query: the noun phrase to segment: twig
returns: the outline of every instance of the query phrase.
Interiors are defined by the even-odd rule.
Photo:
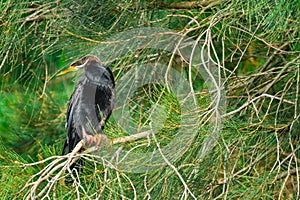
[[[160,147],[160,145],[155,136],[154,132],[152,130],[152,136],[155,142],[159,152],[164,160],[167,164],[167,165],[171,167],[177,175],[184,186],[185,189],[184,192],[185,199],[188,199],[188,197],[186,193],[188,192],[191,196],[192,198],[196,200],[197,199],[191,191],[187,185],[185,181],[177,169],[166,157],[163,153]],[[152,129],[151,122],[150,124],[150,128]]]
[[[222,117],[226,117],[232,115],[233,115],[239,112],[243,109],[247,107],[254,102],[259,99],[264,97],[268,97],[272,99],[282,100],[281,99],[281,98],[268,94],[261,94],[261,95],[256,97],[249,101],[245,102],[242,106],[237,109],[227,113],[223,115],[222,116]],[[283,102],[290,103],[288,104],[293,104],[294,106],[294,102],[289,101],[284,99]]]

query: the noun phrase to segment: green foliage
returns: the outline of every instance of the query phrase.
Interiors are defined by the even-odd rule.
[[[200,127],[191,144],[181,157],[172,161],[173,168],[164,162],[156,164],[160,166],[144,173],[134,173],[121,170],[106,157],[85,156],[87,163],[80,179],[81,187],[76,188],[65,184],[63,180],[58,181],[55,189],[50,190],[49,197],[56,195],[57,199],[93,198],[112,199],[172,199],[176,198],[190,199],[193,195],[199,199],[296,199],[300,197],[299,173],[300,155],[299,143],[300,115],[299,97],[300,73],[299,43],[300,39],[300,8],[298,0],[258,1],[202,1],[192,4],[188,1],[68,1],[24,1],[12,0],[0,2],[0,56],[0,160],[1,188],[0,195],[2,199],[22,198],[28,190],[18,193],[30,178],[48,165],[50,160],[34,165],[23,165],[61,154],[62,145],[66,136],[64,125],[68,99],[72,92],[78,78],[78,74],[56,76],[60,70],[64,69],[75,59],[90,53],[117,33],[139,27],[169,28],[197,40],[202,33],[211,33],[211,38],[201,37],[199,42],[210,41],[214,48],[210,50],[212,60],[217,63],[221,72],[227,99],[227,113],[233,112],[225,118],[222,131],[215,146],[208,155],[202,157],[202,147],[211,132],[210,124],[205,124],[205,116],[194,125]],[[156,137],[161,147],[167,147],[170,142],[175,139],[181,125],[181,110],[179,100],[164,86],[157,84],[150,84],[139,88],[130,98],[130,117],[141,131],[148,129],[153,120],[153,126],[163,125]],[[140,66],[159,63],[171,66],[190,82],[196,93],[199,117],[209,109],[212,98],[208,92],[209,87],[197,70],[200,54],[193,55],[196,61],[190,64],[177,55],[163,51],[143,48],[130,50],[113,61],[105,60],[111,67],[118,83],[127,72]],[[150,153],[155,151],[156,156],[160,157],[154,138],[145,138],[115,146],[132,153]],[[110,139],[128,135],[124,128],[117,124],[113,116],[107,124],[105,132]],[[108,57],[119,49],[108,49],[104,54]],[[127,166],[133,166],[143,161],[137,160]],[[153,117],[153,108],[157,111]]]

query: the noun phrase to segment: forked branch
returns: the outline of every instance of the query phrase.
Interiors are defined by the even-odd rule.
[[[18,197],[22,191],[27,190],[24,199],[35,199],[39,198],[43,196],[49,196],[49,192],[56,187],[57,183],[66,175],[66,170],[70,174],[72,174],[70,167],[74,162],[79,159],[81,154],[78,154],[79,150],[84,146],[84,142],[82,139],[76,146],[72,152],[66,155],[62,156],[55,156],[33,163],[26,164],[22,163],[21,166],[24,168],[31,166],[35,166],[48,161],[53,160],[42,169],[42,170],[35,174],[31,176],[22,189],[17,194]],[[105,140],[111,145],[133,141],[137,140],[141,138],[145,138],[149,137],[149,131],[143,132],[128,136]],[[92,146],[84,151],[82,154],[90,153],[100,149],[102,147],[96,146]],[[42,189],[41,187],[41,183],[46,183]],[[76,181],[75,177],[71,177]],[[40,188],[40,190],[37,189]]]

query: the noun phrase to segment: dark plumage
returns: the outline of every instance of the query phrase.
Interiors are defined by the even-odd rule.
[[[71,64],[71,67],[60,74],[63,74],[81,68],[85,68],[85,73],[78,83],[74,91],[69,100],[66,122],[67,134],[67,138],[64,145],[62,153],[64,155],[72,151],[80,140],[85,139],[85,145],[89,145],[96,141],[95,136],[103,133],[104,124],[107,121],[111,114],[113,109],[115,96],[115,92],[114,88],[115,86],[113,74],[109,68],[102,66],[100,60],[94,56],[86,56]],[[83,164],[81,160],[78,164]],[[75,168],[80,169],[77,165]]]

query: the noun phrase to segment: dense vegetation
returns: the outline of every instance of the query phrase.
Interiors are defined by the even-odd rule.
[[[87,199],[186,199],[300,199],[300,193],[300,101],[300,5],[298,0],[283,0],[271,1],[247,0],[173,1],[24,1],[13,0],[0,2],[1,57],[0,62],[0,162],[1,186],[0,195],[2,199],[24,198],[40,194],[45,198],[70,199],[80,198]],[[100,152],[80,155],[87,163],[79,182],[73,186],[64,183],[64,178],[52,179],[56,172],[43,181],[37,188],[27,184],[38,180],[38,173],[58,158],[46,159],[60,154],[66,136],[65,117],[68,99],[81,72],[57,76],[60,71],[68,67],[70,63],[87,54],[96,54],[107,65],[111,67],[116,79],[117,101],[114,114],[106,125],[105,132],[109,138],[118,138],[149,130],[158,131],[148,137],[104,148]],[[150,83],[146,76],[153,72],[165,75],[158,82]],[[44,192],[40,193],[51,180],[56,183]],[[135,87],[130,83],[137,80],[145,84]],[[125,104],[129,110],[125,115],[121,108]],[[188,91],[191,95],[184,98],[180,96]],[[122,99],[128,94],[128,99]]]

